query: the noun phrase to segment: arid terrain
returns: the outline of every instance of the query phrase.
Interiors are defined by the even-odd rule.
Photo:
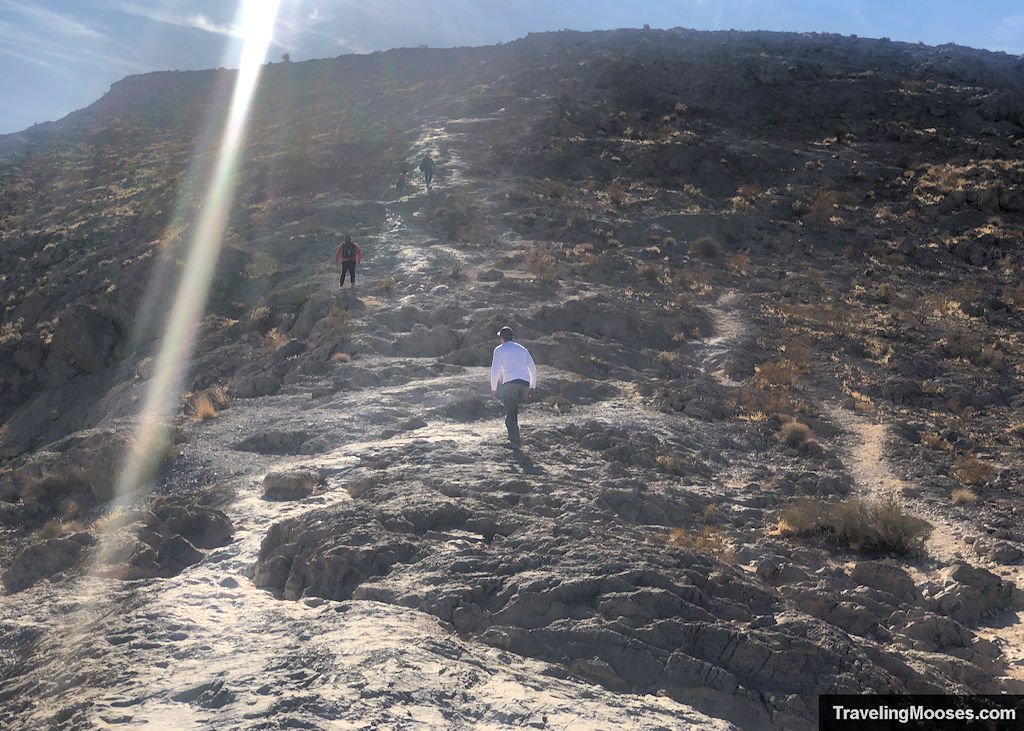
[[[963,48],[814,34],[671,31],[536,34],[495,48],[412,49],[264,67],[216,269],[195,338],[169,340],[179,281],[185,280],[235,72],[169,72],[125,78],[88,109],[0,140],[0,380],[0,726],[7,728],[304,728],[813,729],[819,693],[1024,694],[1024,416],[1024,58]],[[487,377],[497,329],[510,323],[539,366],[537,397],[522,410],[523,448],[511,449]],[[154,425],[139,415],[164,384],[159,353],[170,344],[190,356],[170,376],[174,410]],[[339,288],[335,249],[346,232],[363,248],[355,287]],[[415,166],[427,154],[438,166],[429,191]],[[392,183],[408,167],[411,181],[400,196]]]

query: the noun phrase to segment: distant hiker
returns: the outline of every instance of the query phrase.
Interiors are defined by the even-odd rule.
[[[401,196],[407,181],[407,170],[402,170],[397,179],[395,185],[398,196]]]
[[[500,383],[500,398],[506,410],[505,422],[509,440],[513,447],[518,447],[521,441],[518,420],[518,413],[521,403],[534,396],[537,379],[537,373],[534,361],[527,349],[514,341],[514,333],[510,327],[504,326],[496,333],[502,342],[493,351],[490,380],[491,384],[492,398],[499,398],[499,379]]]
[[[435,168],[433,160],[432,160],[429,155],[423,157],[419,165],[419,168],[423,174],[426,185],[429,191]]]
[[[342,266],[340,280],[340,286],[343,287],[346,273],[350,274],[351,287],[354,287],[355,281],[355,272],[357,263],[361,262],[361,250],[357,243],[353,242],[350,235],[346,235],[344,240],[339,246],[336,252],[336,264],[340,261]]]

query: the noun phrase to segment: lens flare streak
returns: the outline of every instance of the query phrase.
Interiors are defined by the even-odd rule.
[[[245,140],[250,109],[267,49],[271,41],[280,0],[248,0],[239,7],[240,20],[245,30],[238,72],[228,114],[213,171],[206,186],[182,276],[173,305],[168,314],[159,350],[154,360],[153,376],[148,386],[135,435],[135,450],[126,458],[117,482],[115,504],[123,503],[140,487],[151,479],[166,449],[169,421],[177,405],[194,343],[222,246],[234,197],[234,181]]]

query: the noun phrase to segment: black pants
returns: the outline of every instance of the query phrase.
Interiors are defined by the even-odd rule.
[[[516,379],[499,385],[498,394],[505,408],[506,413],[505,420],[509,441],[514,444],[520,444],[520,432],[518,422],[518,412],[521,404],[529,398],[529,383],[521,379]]]
[[[353,287],[355,280],[356,260],[350,260],[348,261],[342,261],[342,265],[340,281],[340,285],[344,287],[344,282],[346,273],[350,273],[350,280]]]

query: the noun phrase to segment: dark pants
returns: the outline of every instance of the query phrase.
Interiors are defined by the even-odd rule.
[[[344,284],[346,273],[350,273],[350,280],[352,285],[354,286],[355,278],[356,260],[343,261],[342,260],[342,265],[340,281],[340,285],[344,287]]]
[[[529,383],[521,379],[516,379],[499,385],[498,394],[505,408],[506,413],[505,420],[509,441],[514,444],[520,444],[520,432],[518,422],[518,412],[521,404],[529,398]]]

